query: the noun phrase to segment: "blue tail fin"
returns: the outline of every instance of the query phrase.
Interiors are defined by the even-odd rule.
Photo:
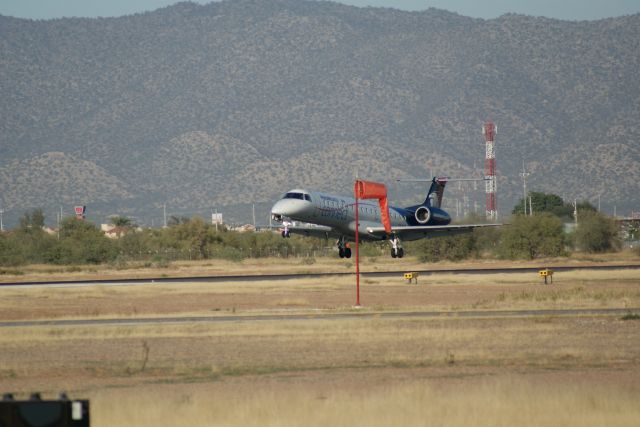
[[[429,206],[439,208],[441,207],[445,185],[446,185],[448,178],[444,177],[434,177],[426,198],[423,204]]]

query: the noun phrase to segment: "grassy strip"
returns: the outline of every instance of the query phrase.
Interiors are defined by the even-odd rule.
[[[312,426],[350,426],[355,425],[378,426],[400,425],[406,426],[444,425],[504,426],[597,426],[602,425],[635,426],[640,416],[640,407],[634,394],[611,385],[593,384],[584,381],[580,384],[541,384],[531,380],[507,376],[461,382],[452,381],[444,388],[433,382],[422,380],[416,380],[363,390],[345,390],[329,387],[319,388],[307,383],[300,385],[289,383],[285,386],[274,384],[256,388],[241,387],[223,392],[216,388],[197,387],[183,388],[169,387],[134,390],[111,390],[95,394],[92,419],[97,427],[116,425],[134,425],[141,427],[162,425],[277,426],[299,425]]]

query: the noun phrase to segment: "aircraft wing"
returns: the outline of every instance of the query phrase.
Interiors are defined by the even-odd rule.
[[[459,224],[461,225],[417,226],[400,226],[392,227],[392,232],[396,234],[400,239],[411,240],[427,237],[431,237],[460,234],[470,232],[475,228],[486,227],[492,227],[501,226],[504,224]],[[367,232],[373,236],[377,236],[381,237],[385,235],[385,231],[384,227],[379,227],[366,227]]]
[[[309,237],[309,236],[323,238],[335,237],[338,235],[334,233],[333,228],[327,226],[308,224],[301,224],[297,225],[290,225],[286,228],[292,233],[303,235]]]

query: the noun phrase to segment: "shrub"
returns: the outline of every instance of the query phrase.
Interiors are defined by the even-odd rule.
[[[170,266],[170,262],[166,257],[159,255],[154,255],[152,259],[150,265],[151,267],[160,268],[167,268]]]
[[[215,257],[236,262],[240,262],[244,259],[244,255],[242,251],[236,248],[232,247],[223,247],[217,251],[214,255]]]
[[[618,230],[614,220],[598,212],[590,211],[579,212],[578,221],[578,226],[575,232],[575,246],[580,250],[591,253],[599,253],[618,250],[622,244],[618,235]]]
[[[476,242],[476,236],[472,233],[453,236],[441,237],[428,239],[424,239],[418,243],[418,259],[422,262],[435,262],[443,260],[447,260],[456,261],[468,258],[477,255]]]
[[[565,237],[561,220],[557,217],[549,213],[543,213],[530,216],[524,216],[520,215],[513,217],[511,224],[504,227],[501,233],[500,244],[498,248],[498,255],[503,258],[512,259],[533,259],[543,257],[549,257],[562,256],[566,255],[565,250]]]

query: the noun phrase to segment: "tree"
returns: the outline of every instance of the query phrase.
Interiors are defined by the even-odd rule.
[[[591,211],[587,210],[579,213],[579,217],[578,226],[575,232],[575,244],[578,249],[586,252],[597,253],[618,250],[621,244],[617,226],[614,220],[596,211]]]
[[[168,221],[167,220],[167,225],[171,227],[172,226],[181,225],[179,224],[184,224],[190,221],[190,218],[185,216],[181,216],[171,215]]]
[[[115,215],[110,217],[110,220],[112,224],[116,227],[127,228],[135,227],[135,225],[131,219],[125,216]]]
[[[476,250],[479,255],[486,253],[496,253],[498,249],[501,238],[501,234],[504,227],[485,227],[474,229],[473,233],[475,236],[475,242]]]
[[[119,251],[122,255],[133,258],[138,258],[144,255],[148,255],[155,248],[154,235],[150,229],[145,229],[141,231],[127,233],[118,239],[116,240]]]
[[[472,232],[463,234],[444,237],[429,238],[420,240],[415,247],[418,258],[423,262],[435,262],[443,260],[447,260],[456,261],[468,258],[477,254],[476,243],[476,235]]]
[[[25,230],[40,230],[44,227],[45,223],[45,216],[42,209],[38,208],[27,212],[20,218],[20,229]]]
[[[54,238],[46,233],[43,228],[45,219],[42,209],[34,209],[25,213],[20,219],[20,225],[11,235],[10,241],[12,243],[14,255],[12,258],[15,262],[22,263],[38,263],[46,261],[48,252],[55,243]]]
[[[62,264],[87,263],[93,263],[95,264],[114,260],[117,255],[117,247],[116,243],[107,238],[93,223],[73,217],[63,219],[60,225],[60,239],[54,250],[51,252],[49,261]]]
[[[15,233],[0,233],[0,265],[5,266],[12,266],[21,264],[25,262],[20,252],[16,250],[17,244],[15,237]]]
[[[533,212],[539,213],[543,212],[547,212],[561,218],[570,218],[572,214],[573,209],[571,205],[565,203],[562,198],[554,194],[549,194],[538,192],[532,192],[528,194],[531,198],[531,205]],[[525,214],[524,213],[523,199],[521,199],[512,210],[512,214],[517,215]],[[529,202],[527,199],[527,212],[529,212]]]
[[[549,213],[535,214],[531,216],[518,215],[514,217],[510,225],[504,227],[501,234],[500,245],[498,249],[498,253],[501,257],[511,259],[533,259],[541,257],[552,257],[565,255],[565,239],[562,221],[557,217]]]
[[[215,229],[209,224],[205,223],[203,219],[199,217],[194,217],[178,224],[171,226],[167,231],[168,244],[176,249],[187,250],[193,257],[205,259],[209,257],[209,252],[208,247],[211,243],[215,242],[217,237]]]
[[[578,212],[578,217],[580,218],[582,213],[585,212],[597,212],[597,210],[595,206],[594,206],[589,202],[585,200],[578,202],[576,207]],[[572,216],[570,217],[574,218],[573,215],[573,205],[571,205],[572,209]]]

